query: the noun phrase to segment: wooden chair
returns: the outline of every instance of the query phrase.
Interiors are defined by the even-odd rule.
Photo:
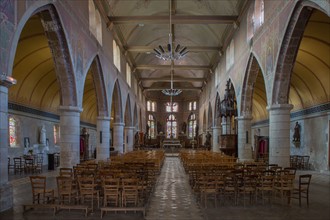
[[[17,172],[21,174],[24,170],[24,166],[23,161],[21,157],[17,157],[13,158],[14,160],[14,174],[18,173]]]
[[[138,183],[137,179],[130,178],[128,179],[123,179],[122,182],[122,206],[123,206],[127,207],[130,203],[131,204],[135,207],[137,206],[138,198]]]
[[[99,195],[99,191],[96,189],[97,185],[98,184],[95,184],[94,178],[88,177],[80,177],[82,178],[78,178],[79,190],[79,195],[82,202],[83,204],[85,200],[86,199],[91,201],[91,206],[92,212],[94,209],[94,199],[97,199],[98,205],[98,209],[99,207],[99,199],[100,199]]]
[[[66,168],[62,167],[61,169],[60,167],[60,171],[59,175],[62,177],[67,177],[72,179],[73,177],[74,179],[74,174],[72,168]]]
[[[43,155],[42,153],[38,153],[35,159],[36,160],[35,167],[35,171],[40,173],[42,172],[43,164]]]
[[[275,191],[275,193],[279,193],[281,199],[283,202],[283,198],[286,197],[288,198],[288,203],[289,203],[292,190],[293,190],[293,180],[292,175],[279,175],[281,176],[276,176],[274,189]]]
[[[11,162],[10,157],[8,157],[8,174],[10,171],[11,170],[15,171],[15,167],[13,163],[12,165]]]
[[[30,180],[32,189],[32,200],[33,204],[38,203],[38,204],[43,203],[43,204],[52,203],[54,202],[54,190],[52,189],[46,189],[46,177],[44,176],[30,176]]]
[[[69,204],[71,204],[71,200],[72,198],[76,200],[78,199],[78,192],[73,183],[73,179],[71,177],[59,176],[57,177],[56,177],[58,193],[59,200],[59,204],[63,204],[66,200],[68,203]]]
[[[239,198],[242,193],[243,197],[243,203],[245,207],[245,195],[249,194],[250,204],[252,204],[252,200],[256,201],[256,191],[258,176],[256,175],[245,175],[244,177],[239,179],[241,181],[236,185],[238,185],[237,190],[237,194]]]
[[[257,186],[257,194],[261,194],[261,199],[263,204],[264,204],[265,196],[268,195],[269,202],[271,203],[274,193],[274,180],[275,176],[273,175],[262,175],[260,179],[260,184],[261,185]]]
[[[120,179],[116,178],[104,178],[102,182],[103,194],[104,199],[103,206],[105,207],[112,204],[116,207],[120,206],[119,205],[120,189]]]
[[[301,206],[301,202],[302,198],[306,198],[307,202],[307,206],[309,206],[309,188],[312,175],[310,174],[299,175],[299,183],[297,187],[294,187],[290,197],[289,198],[289,204],[291,198],[294,199],[298,199],[299,201],[299,206]]]
[[[24,163],[25,165],[24,164],[24,169],[26,173],[35,173],[36,169],[36,165],[34,163],[34,159],[30,158],[26,158]]]

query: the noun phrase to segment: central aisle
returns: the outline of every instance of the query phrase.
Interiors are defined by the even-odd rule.
[[[200,209],[197,205],[194,197],[192,193],[183,167],[178,157],[166,157],[157,183],[155,187],[155,190],[151,198],[150,203],[146,215],[146,220],[167,220],[171,219],[176,220],[199,220],[203,219],[202,214]]]

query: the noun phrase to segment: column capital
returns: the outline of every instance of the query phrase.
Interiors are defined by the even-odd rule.
[[[98,116],[97,119],[98,120],[110,121],[110,117],[106,116]]]
[[[0,74],[0,86],[2,86],[8,88],[17,83],[17,80],[10,76],[8,76],[4,73]]]
[[[244,116],[237,116],[236,119],[239,120],[252,120],[252,116],[246,116],[242,115]]]
[[[271,105],[266,107],[266,108],[268,111],[279,110],[289,110],[293,109],[293,105],[291,104],[273,104]]]
[[[76,112],[80,113],[84,110],[82,108],[75,106],[61,106],[60,105],[59,110],[64,112],[67,111],[72,112]]]

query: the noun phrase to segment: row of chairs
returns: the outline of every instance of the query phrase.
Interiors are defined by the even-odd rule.
[[[308,170],[310,165],[309,166],[309,162],[310,156],[291,155],[290,156],[290,167],[296,168],[299,169]]]
[[[8,156],[8,173],[10,173],[10,170],[13,170],[14,174],[31,173],[40,173],[42,172],[43,164],[43,155],[41,152],[40,154],[28,156],[16,157],[13,158],[13,163],[11,163],[11,160]]]

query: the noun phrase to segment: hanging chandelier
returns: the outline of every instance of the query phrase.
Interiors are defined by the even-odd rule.
[[[171,96],[176,96],[180,94],[183,91],[180,89],[174,89],[173,86],[173,76],[174,72],[173,67],[173,62],[174,62],[172,59],[171,65],[170,76],[171,74],[170,84],[170,88],[168,89],[163,89],[162,92],[164,95],[170,96],[173,97]]]
[[[172,1],[170,0],[170,17],[169,30],[170,28],[168,44],[165,46],[160,45],[156,48],[153,49],[156,57],[162,60],[178,60],[182,58],[189,52],[185,46],[181,46],[180,44],[175,45],[173,41],[172,26],[172,19],[171,21],[172,14],[171,9],[172,11]]]

